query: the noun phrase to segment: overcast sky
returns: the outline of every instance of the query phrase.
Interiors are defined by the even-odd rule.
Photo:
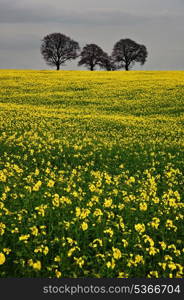
[[[122,38],[129,38],[134,40],[139,43],[143,44],[147,47],[149,54],[147,62],[143,67],[136,65],[134,69],[153,70],[180,70],[184,69],[184,0],[0,0],[0,68],[37,69],[49,69],[42,58],[40,52],[41,39],[48,33],[59,32],[63,33],[78,41],[81,47],[88,43],[95,42],[110,54],[115,43]],[[66,65],[63,69],[77,69],[77,61]]]

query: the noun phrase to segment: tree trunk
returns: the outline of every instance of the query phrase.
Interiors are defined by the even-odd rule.
[[[60,70],[60,65],[59,64],[55,65],[57,66],[57,69],[55,70]]]
[[[90,70],[93,71],[94,70],[94,66],[92,65],[90,65]]]
[[[129,65],[127,63],[125,66],[125,70],[128,71],[129,71]]]

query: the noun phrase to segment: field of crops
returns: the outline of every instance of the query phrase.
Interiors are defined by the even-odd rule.
[[[124,278],[145,277],[184,277],[184,173],[184,72],[133,71],[129,72],[49,71],[28,71],[0,70],[0,277],[45,277],[49,278],[102,277]]]

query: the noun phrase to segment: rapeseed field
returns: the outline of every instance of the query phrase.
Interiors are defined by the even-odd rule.
[[[184,188],[184,72],[134,71],[129,72],[47,71],[33,71],[1,70],[0,75],[0,277],[19,277],[74,278],[78,277],[132,278],[136,277],[177,278],[184,277]]]

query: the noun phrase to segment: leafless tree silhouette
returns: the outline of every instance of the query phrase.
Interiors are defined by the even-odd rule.
[[[59,33],[53,33],[48,35],[47,35],[43,38],[41,46],[41,53],[44,59],[48,65],[52,66],[56,66],[56,69],[59,70],[61,65],[65,64],[65,62],[74,59],[78,56],[80,48],[78,43],[67,36],[63,34]]]
[[[143,45],[141,45],[130,39],[120,39],[114,46],[111,57],[112,57],[112,61],[113,61],[116,68],[116,69],[125,68],[126,72],[127,71],[134,66],[133,65],[137,62],[143,65],[146,61],[148,54],[146,47]]]
[[[84,65],[89,69],[92,71],[94,70],[96,66],[99,66],[101,68],[107,69],[106,68],[109,62],[109,59],[108,54],[103,51],[98,45],[94,44],[87,44],[83,49],[80,55],[80,59],[81,58],[78,64],[79,66]]]

